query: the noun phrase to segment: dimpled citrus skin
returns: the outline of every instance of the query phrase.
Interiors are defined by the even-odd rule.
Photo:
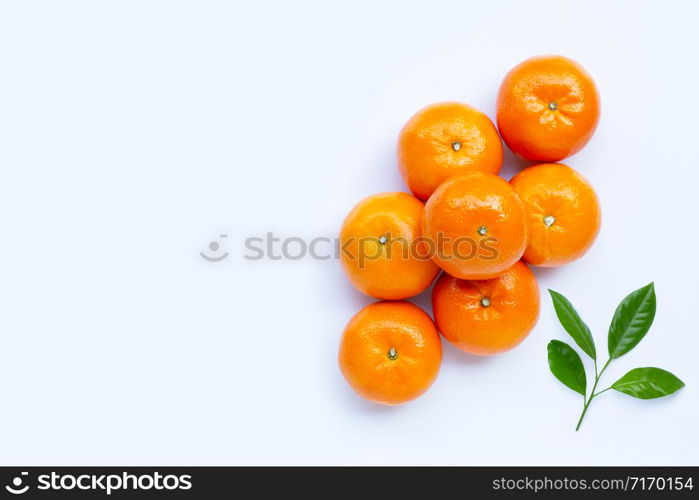
[[[439,272],[439,268],[428,258],[419,258],[422,245],[413,243],[421,236],[421,222],[424,210],[424,204],[408,193],[396,192],[379,194],[368,197],[358,203],[347,216],[340,231],[340,244],[346,251],[342,251],[340,257],[342,267],[353,285],[360,291],[375,298],[397,300],[414,296],[428,288]],[[379,240],[383,236],[387,241],[382,245]],[[366,257],[362,262],[361,255]],[[413,252],[409,247],[412,243]]]
[[[462,280],[443,274],[435,285],[432,298],[434,315],[439,330],[451,344],[467,352],[478,355],[491,355],[509,350],[521,343],[528,335],[538,320],[540,308],[540,297],[538,285],[534,275],[526,265],[520,261],[498,277],[490,280]]]
[[[496,276],[508,269],[521,258],[527,243],[527,230],[524,205],[508,183],[497,175],[477,173],[451,178],[442,184],[433,194],[426,204],[423,222],[423,235],[437,245],[433,259],[442,269],[453,276],[463,279],[488,279]],[[484,235],[478,232],[482,226],[486,230]]]
[[[598,124],[600,113],[600,101],[597,89],[592,78],[581,65],[570,59],[559,56],[537,56],[520,63],[506,75],[500,87],[497,102],[497,125],[504,141],[515,154],[529,161],[542,162],[556,162],[568,157],[583,148],[591,138]]]
[[[556,267],[575,261],[584,255],[593,244],[598,234],[601,223],[601,211],[598,198],[593,188],[583,176],[568,166],[561,164],[543,164],[526,168],[509,181],[526,206],[529,232],[529,241],[523,257],[525,261],[535,266],[548,267]]]
[[[502,144],[495,126],[485,114],[468,105],[454,102],[445,102],[431,105],[421,110],[412,117],[401,130],[398,142],[397,152],[399,171],[412,192],[421,200],[426,200],[442,182],[450,177],[475,171],[497,174],[501,167],[503,156]]]
[[[369,305],[357,313],[347,324],[341,339],[338,362],[342,373],[349,384],[363,398],[379,403],[390,405],[400,404],[415,399],[427,390],[438,375],[442,356],[441,340],[432,320],[422,309],[408,302],[380,302]]]

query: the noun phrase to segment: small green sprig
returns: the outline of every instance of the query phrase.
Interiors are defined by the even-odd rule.
[[[640,399],[654,399],[674,393],[685,385],[681,380],[671,373],[662,369],[653,367],[635,368],[605,389],[595,392],[602,375],[612,360],[616,359],[627,353],[641,341],[648,331],[655,317],[656,303],[654,284],[650,283],[628,295],[617,307],[608,333],[608,348],[609,358],[598,372],[597,355],[594,340],[588,327],[568,300],[558,292],[549,290],[557,316],[561,324],[582,351],[593,360],[595,373],[594,380],[589,396],[587,396],[587,376],[580,356],[572,347],[564,342],[553,340],[548,344],[548,361],[550,369],[554,376],[565,385],[583,396],[583,409],[575,430],[578,430],[592,400],[599,395],[612,389]]]

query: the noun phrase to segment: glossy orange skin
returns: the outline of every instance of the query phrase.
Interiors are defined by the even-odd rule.
[[[473,173],[448,179],[435,191],[426,204],[423,222],[423,235],[436,243],[436,250],[433,260],[447,273],[460,279],[491,279],[508,269],[521,258],[527,243],[527,229],[524,205],[508,183],[497,175],[478,173]],[[488,230],[484,236],[478,233],[482,225]]]
[[[475,355],[491,355],[509,350],[520,344],[528,335],[537,323],[540,310],[540,298],[539,289],[535,276],[525,264],[519,261],[506,272],[491,280],[462,280],[443,274],[434,286],[432,299],[435,318],[438,328],[448,341],[460,349]],[[484,308],[482,301],[485,297],[491,302]]]
[[[453,176],[476,171],[497,174],[501,168],[503,156],[502,144],[495,126],[485,114],[468,105],[454,102],[445,102],[431,105],[419,111],[406,124],[400,132],[397,150],[398,163],[401,175],[415,196],[425,201],[443,181]],[[458,150],[453,149],[455,141],[459,143]]]
[[[504,141],[515,154],[529,161],[542,162],[557,162],[577,152],[585,146],[592,136],[598,124],[600,113],[600,101],[598,91],[592,78],[581,65],[570,59],[559,56],[537,56],[520,63],[506,75],[500,87],[497,102],[497,125]],[[549,103],[555,103],[556,109],[550,109]]]
[[[347,253],[341,252],[340,260],[343,268],[351,282],[359,291],[376,298],[391,300],[398,300],[414,296],[428,288],[440,270],[427,256],[420,258],[422,245],[418,243],[414,245],[415,251],[410,252],[408,247],[421,237],[421,222],[424,210],[424,204],[408,193],[397,192],[373,195],[366,198],[356,205],[345,219],[340,232],[340,244],[343,249],[348,241]],[[383,236],[387,237],[387,242],[382,245],[378,240]],[[368,258],[361,259],[362,255]]]
[[[402,404],[418,397],[429,388],[438,375],[442,357],[442,347],[438,332],[431,319],[422,309],[408,302],[380,302],[369,305],[357,313],[346,326],[341,339],[338,362],[343,375],[352,388],[363,398],[379,403],[390,405]],[[392,347],[398,356],[391,360],[389,355]]]
[[[509,181],[526,206],[529,230],[529,242],[524,254],[524,260],[533,265],[544,267],[557,267],[576,260],[583,256],[593,244],[598,234],[601,223],[601,211],[598,197],[589,182],[580,174],[573,169],[563,164],[543,164],[526,168]],[[547,227],[544,218],[551,215],[556,221]]]

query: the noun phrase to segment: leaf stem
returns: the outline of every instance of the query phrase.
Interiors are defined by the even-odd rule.
[[[599,380],[604,372],[611,361],[611,358],[609,358],[602,368],[598,374],[595,359],[595,381],[591,390],[589,398],[584,402],[584,407],[579,419],[575,430],[578,431],[581,425],[583,419],[592,400],[598,395],[605,391],[610,389],[611,387],[604,390],[599,393],[595,393],[596,388],[598,384]]]
[[[613,387],[611,387],[611,386],[607,388],[596,393],[595,396],[597,396],[607,391],[612,389]]]

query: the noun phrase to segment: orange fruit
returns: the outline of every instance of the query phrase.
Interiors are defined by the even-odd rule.
[[[398,192],[373,195],[366,198],[357,204],[347,216],[340,231],[341,263],[345,272],[354,286],[363,293],[380,299],[397,300],[407,298],[418,294],[428,288],[440,270],[422,250],[423,246],[420,240],[424,205],[410,194]]]
[[[374,402],[392,405],[399,404],[415,399],[426,391],[434,381],[439,371],[442,355],[441,340],[432,320],[422,309],[408,302],[378,302],[363,308],[348,323],[342,336],[339,353],[339,366],[346,380],[359,395]]]
[[[559,161],[577,152],[585,146],[595,131],[600,115],[600,101],[597,89],[591,77],[582,66],[570,59],[559,56],[539,56],[527,60],[519,64],[506,75],[500,87],[497,102],[497,125],[504,141],[515,154],[529,161],[546,162]]]
[[[398,142],[397,154],[400,173],[415,196],[425,201],[442,182],[450,177],[475,171],[497,174],[501,167],[503,155],[501,140],[493,123],[485,114],[468,105],[454,102],[446,102],[429,106],[421,110],[412,117],[401,130]]]
[[[435,191],[426,204],[423,222],[423,236],[435,246],[433,259],[445,272],[462,279],[487,279],[492,278],[507,270],[522,257],[527,241],[527,229],[524,205],[510,185],[496,174],[472,173],[447,180]]]
[[[538,284],[534,275],[526,265],[520,261],[498,277],[488,280],[463,280],[444,274],[440,277],[435,285],[432,297],[434,314],[438,329],[450,343],[467,352],[479,355],[491,355],[509,350],[521,343],[534,327],[538,319],[540,304]]]
[[[601,224],[601,212],[598,198],[593,188],[583,176],[568,166],[561,164],[543,164],[526,168],[509,181],[526,206],[529,231],[529,242],[524,254],[524,260],[533,265],[545,267],[557,267],[573,261],[583,256],[595,241]]]

